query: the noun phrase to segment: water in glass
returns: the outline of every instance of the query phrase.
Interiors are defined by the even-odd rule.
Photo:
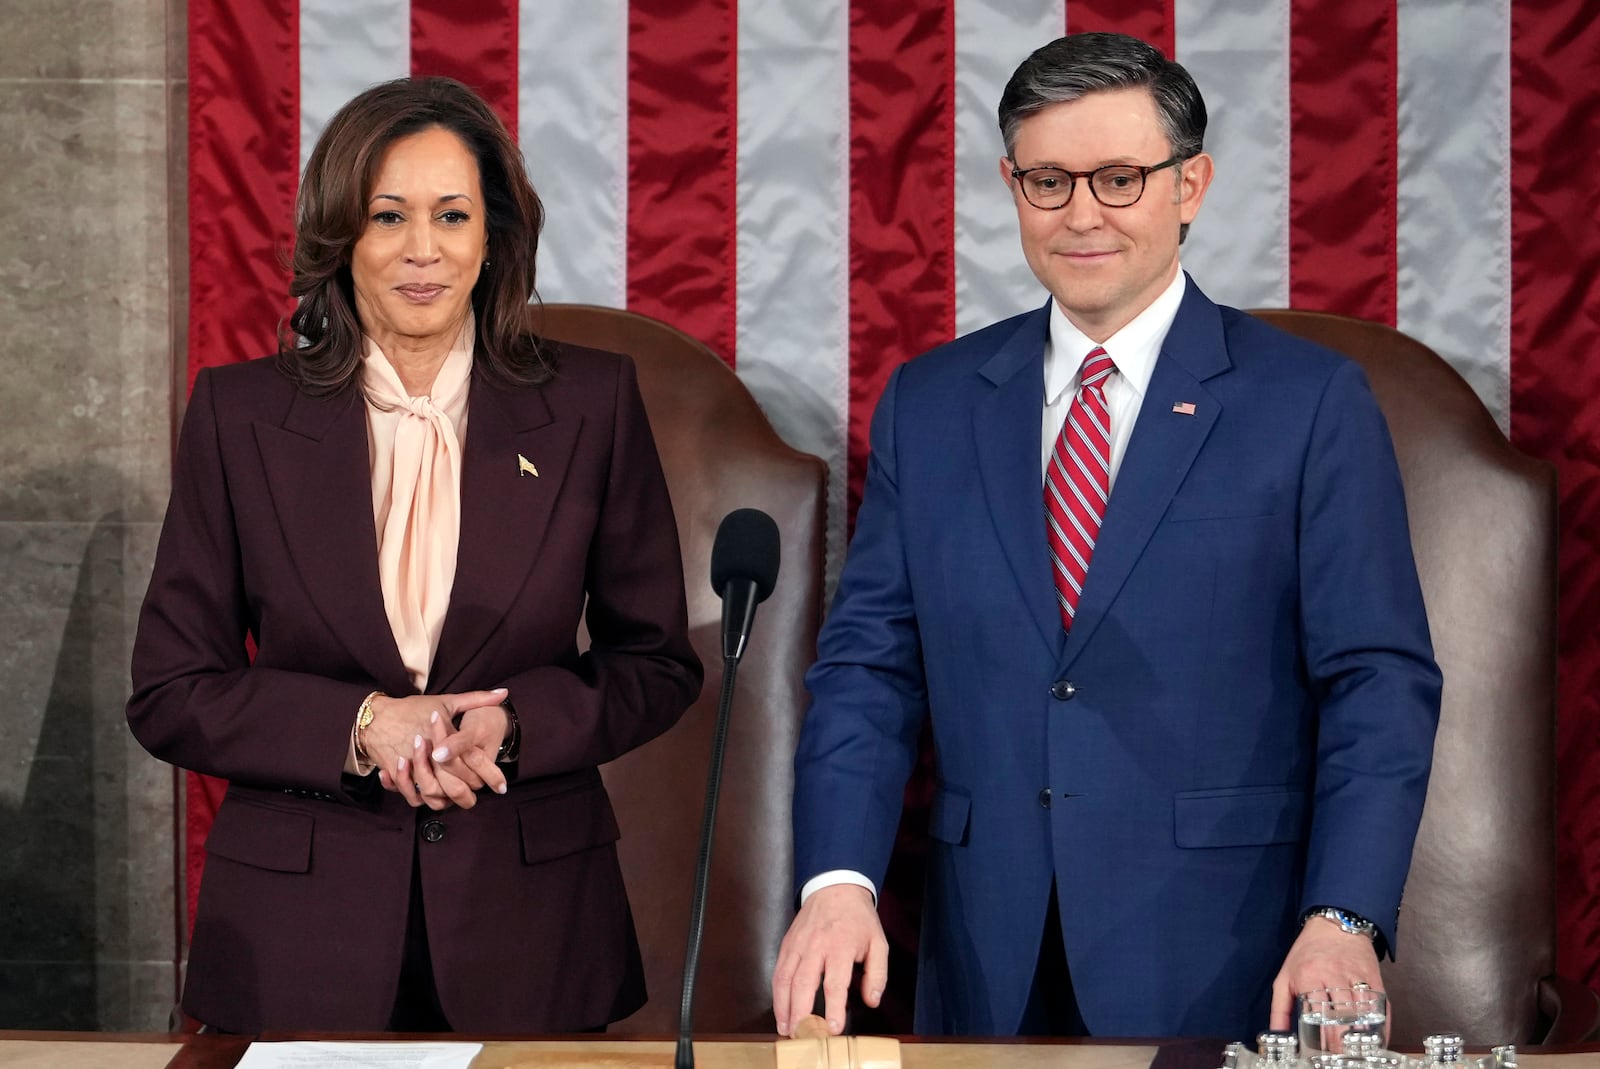
[[[1387,1036],[1387,1003],[1385,993],[1364,987],[1313,990],[1302,993],[1297,1000],[1299,1045],[1302,1056],[1318,1053],[1339,1054],[1344,1053],[1344,1036],[1351,1031],[1374,1033],[1386,1044]]]

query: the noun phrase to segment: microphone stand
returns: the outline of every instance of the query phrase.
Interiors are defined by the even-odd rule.
[[[740,641],[736,647],[724,646],[723,677],[714,731],[687,945],[680,1011],[679,1032],[675,1056],[675,1069],[694,1069],[695,1064],[691,1038],[693,996],[703,933],[705,905],[710,861],[726,739],[736,674],[744,643]],[[752,596],[746,609],[743,633],[747,634],[755,603]],[[724,591],[724,604],[731,599],[736,581],[730,580]]]

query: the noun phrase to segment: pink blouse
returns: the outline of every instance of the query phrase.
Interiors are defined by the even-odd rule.
[[[388,619],[403,662],[419,692],[425,690],[453,585],[460,532],[460,479],[475,326],[470,314],[426,395],[409,396],[394,367],[372,338],[366,338],[361,384],[365,398],[380,584]],[[372,766],[356,760],[353,746],[347,766],[364,775]]]

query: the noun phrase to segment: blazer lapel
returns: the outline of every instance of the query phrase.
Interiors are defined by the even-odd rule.
[[[1189,279],[1183,301],[1158,358],[1127,451],[1120,466],[1095,547],[1064,656],[1064,664],[1070,664],[1089,641],[1138,560],[1221,412],[1221,404],[1202,384],[1204,380],[1231,369],[1218,310]],[[1194,412],[1175,411],[1174,406],[1191,404]]]
[[[979,472],[993,523],[1027,609],[1052,657],[1060,648],[1061,624],[1055,603],[1047,548],[1040,464],[1040,424],[1043,401],[1043,354],[1048,337],[1049,304],[1028,318],[978,371],[995,388],[975,405],[973,425]]]
[[[353,392],[330,398],[316,398],[297,393],[283,427],[257,423],[256,435],[269,490],[288,553],[315,607],[355,660],[387,693],[406,694],[412,689],[385,611],[378,573],[372,487],[365,415],[359,394]]]
[[[461,527],[454,584],[428,684],[429,692],[453,692],[456,678],[510,610],[537,558],[568,471],[581,419],[554,419],[542,390],[504,390],[475,375],[471,388],[467,433],[463,451],[461,495]],[[474,680],[471,687],[496,685],[494,680]]]

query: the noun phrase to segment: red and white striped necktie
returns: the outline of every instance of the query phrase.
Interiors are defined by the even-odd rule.
[[[1096,348],[1087,355],[1080,371],[1080,383],[1054,447],[1046,473],[1044,494],[1052,571],[1064,631],[1071,628],[1109,495],[1111,439],[1110,417],[1103,384],[1117,369],[1103,348]]]

